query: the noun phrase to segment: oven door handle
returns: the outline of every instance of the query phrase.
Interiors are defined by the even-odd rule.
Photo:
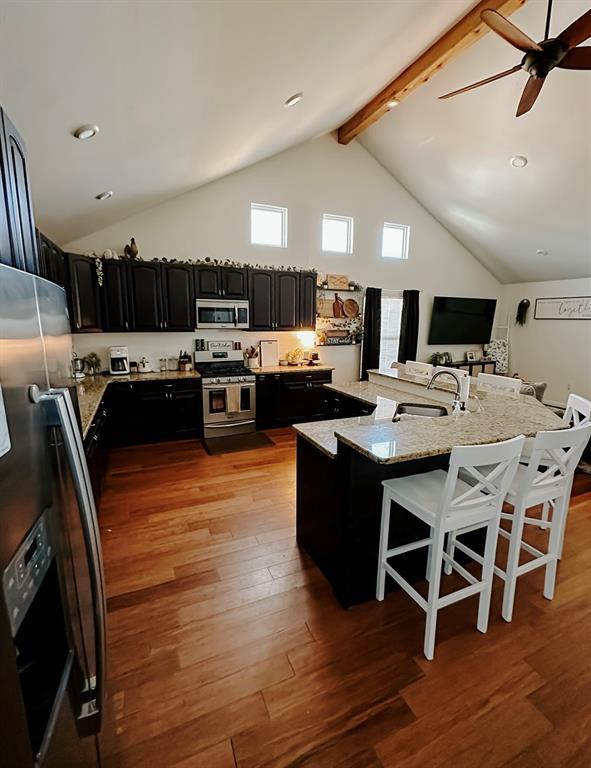
[[[245,387],[249,388],[253,388],[256,386],[255,382],[235,382],[237,383],[213,384],[203,384],[202,386],[203,390],[223,390],[227,389],[231,387],[237,387],[241,388]]]
[[[93,601],[95,645],[96,653],[94,679],[86,681],[85,694],[88,698],[83,704],[79,719],[96,718],[98,722],[97,733],[100,728],[104,706],[106,674],[106,601],[100,535],[92,488],[82,440],[69,390],[65,388],[54,388],[41,395],[39,399],[45,409],[47,425],[60,428],[69,463],[79,508],[81,526],[85,543]]]

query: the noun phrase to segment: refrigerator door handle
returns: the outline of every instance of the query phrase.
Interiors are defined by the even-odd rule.
[[[80,718],[98,718],[100,728],[104,703],[106,674],[106,604],[101,547],[98,522],[83,444],[69,390],[65,388],[54,388],[40,396],[40,400],[46,410],[48,425],[60,428],[70,467],[79,507],[81,524],[87,553],[93,600],[96,658],[96,677],[87,681],[86,700],[82,707]]]

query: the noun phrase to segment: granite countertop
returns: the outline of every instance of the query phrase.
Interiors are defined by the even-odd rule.
[[[376,409],[370,415],[299,424],[292,426],[296,431],[333,459],[337,453],[337,438],[336,433],[343,429],[358,427],[374,429],[382,424],[391,423],[398,402],[425,403],[436,405],[442,405],[419,394],[411,394],[391,388],[377,386],[364,381],[347,384],[324,384],[326,388],[354,398],[367,404],[376,405]]]
[[[368,416],[302,424],[294,426],[297,432],[330,456],[336,456],[338,440],[378,463],[394,463],[450,453],[454,446],[498,442],[522,434],[533,436],[540,430],[560,429],[564,423],[559,417],[531,396],[521,395],[517,397],[488,393],[485,398],[470,403],[471,410],[455,415],[433,418],[408,418],[396,423],[391,420],[397,402],[433,402],[423,395],[419,387],[414,394],[391,387],[376,386],[365,382],[356,382],[349,385],[325,385],[331,389],[370,402],[378,402],[378,407],[373,415]],[[381,401],[390,402],[390,407]]]
[[[76,380],[76,387],[81,417],[83,438],[91,425],[105,391],[109,384],[116,382],[166,381],[193,378],[201,378],[199,373],[193,370],[188,372],[175,371],[163,372],[156,371],[148,373],[123,375],[106,375],[87,376],[83,379]]]

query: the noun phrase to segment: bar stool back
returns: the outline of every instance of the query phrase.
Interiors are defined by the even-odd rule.
[[[426,659],[433,659],[437,616],[438,609],[480,592],[477,628],[482,632],[487,631],[497,538],[502,504],[515,474],[525,437],[521,436],[500,443],[475,446],[459,446],[452,449],[448,471],[438,470],[422,474],[383,481],[383,498],[376,594],[378,600],[384,600],[386,574],[393,578],[427,613],[424,646]],[[486,543],[481,578],[478,579],[444,552],[444,538],[447,533],[460,533],[467,528],[471,530],[486,528]],[[430,533],[428,538],[390,549],[388,543],[392,501],[395,501],[429,526]],[[429,584],[427,600],[388,563],[388,559],[422,547],[429,547],[427,573]],[[468,586],[439,597],[442,565],[445,561],[449,573],[453,568],[468,582]],[[460,470],[471,478],[471,485],[458,477]]]

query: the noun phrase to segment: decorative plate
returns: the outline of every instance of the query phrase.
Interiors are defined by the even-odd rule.
[[[353,299],[348,299],[344,301],[343,309],[346,317],[351,318],[355,318],[359,316],[359,305],[357,301]]]

